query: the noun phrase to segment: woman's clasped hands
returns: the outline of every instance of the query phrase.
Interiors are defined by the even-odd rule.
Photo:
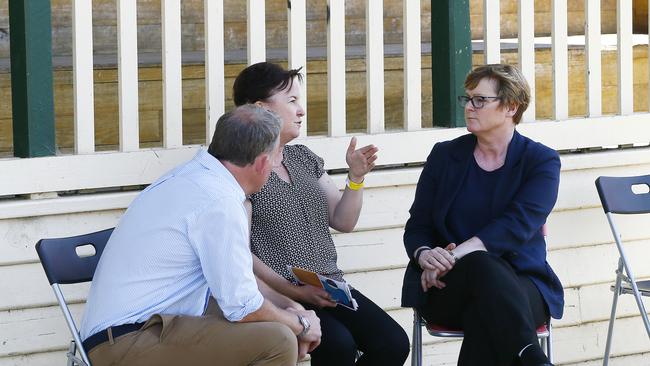
[[[457,247],[455,243],[451,243],[444,248],[438,247],[424,250],[420,255],[418,259],[418,264],[423,271],[421,275],[421,283],[423,291],[427,292],[429,288],[434,287],[441,289],[445,287],[445,283],[439,280],[452,269],[456,261],[454,256],[450,251]]]

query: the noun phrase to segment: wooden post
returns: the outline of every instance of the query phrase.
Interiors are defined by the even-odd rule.
[[[12,87],[12,105],[14,157],[34,157],[55,155],[55,136],[51,40],[51,9],[50,0],[11,0],[9,4],[11,77]]]
[[[472,65],[472,55],[469,4],[469,0],[431,0],[432,73],[433,101],[433,125],[441,127],[458,127],[465,126],[463,109],[457,102],[457,97],[464,94],[464,80]]]

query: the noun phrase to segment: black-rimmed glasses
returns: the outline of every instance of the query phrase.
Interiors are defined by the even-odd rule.
[[[469,101],[475,109],[480,109],[484,107],[486,103],[489,103],[491,99],[497,100],[501,98],[494,96],[475,96],[471,97],[467,96],[459,96],[457,99],[459,103],[464,108]]]

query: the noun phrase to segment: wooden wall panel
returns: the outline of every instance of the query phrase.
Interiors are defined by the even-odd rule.
[[[602,213],[592,192],[592,177],[603,174],[633,174],[649,168],[638,159],[632,159],[629,151],[564,156],[559,206],[549,220],[549,259],[565,286],[565,318],[555,322],[554,335],[555,357],[558,364],[578,364],[598,359],[601,355],[612,296],[609,286],[614,277],[616,254]],[[0,365],[43,365],[60,360],[69,338],[64,321],[33,250],[35,241],[42,236],[60,236],[101,229],[116,224],[122,209],[107,210],[0,220],[0,232],[5,232],[5,240],[0,246],[0,277],[20,280],[0,281],[0,340]],[[360,224],[354,233],[334,233],[334,240],[338,250],[340,267],[348,273],[347,280],[377,302],[411,334],[412,311],[399,307],[402,276],[407,259],[401,243],[402,229],[412,197],[419,168],[410,168],[391,171],[374,172],[369,177]],[[614,346],[615,364],[648,359],[650,350],[642,334],[643,330],[632,296],[623,296],[620,301]],[[641,278],[650,278],[650,268],[641,266],[650,251],[650,230],[643,219],[634,218],[621,226],[627,248]],[[424,335],[424,356],[426,365],[453,365],[460,344]],[[80,315],[88,284],[66,288],[75,314]],[[621,336],[638,334],[638,338],[622,343]],[[341,187],[343,175],[333,175],[335,182]],[[124,206],[134,196],[130,193],[124,193]],[[625,166],[634,160],[637,165]],[[89,211],[81,206],[77,210]]]

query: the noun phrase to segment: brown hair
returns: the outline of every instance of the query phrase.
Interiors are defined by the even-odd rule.
[[[517,67],[506,64],[489,64],[478,66],[467,75],[464,84],[464,88],[470,90],[476,88],[480,81],[487,78],[496,82],[496,90],[499,101],[501,107],[509,106],[518,108],[513,117],[514,124],[519,123],[525,110],[527,109],[530,102],[530,89],[528,84],[522,73]]]
[[[303,77],[300,72],[302,68],[285,70],[279,65],[267,62],[261,62],[249,66],[239,73],[235,81],[233,87],[233,99],[236,106],[263,101],[270,97],[277,92],[290,88],[293,84],[295,78],[302,83]]]

